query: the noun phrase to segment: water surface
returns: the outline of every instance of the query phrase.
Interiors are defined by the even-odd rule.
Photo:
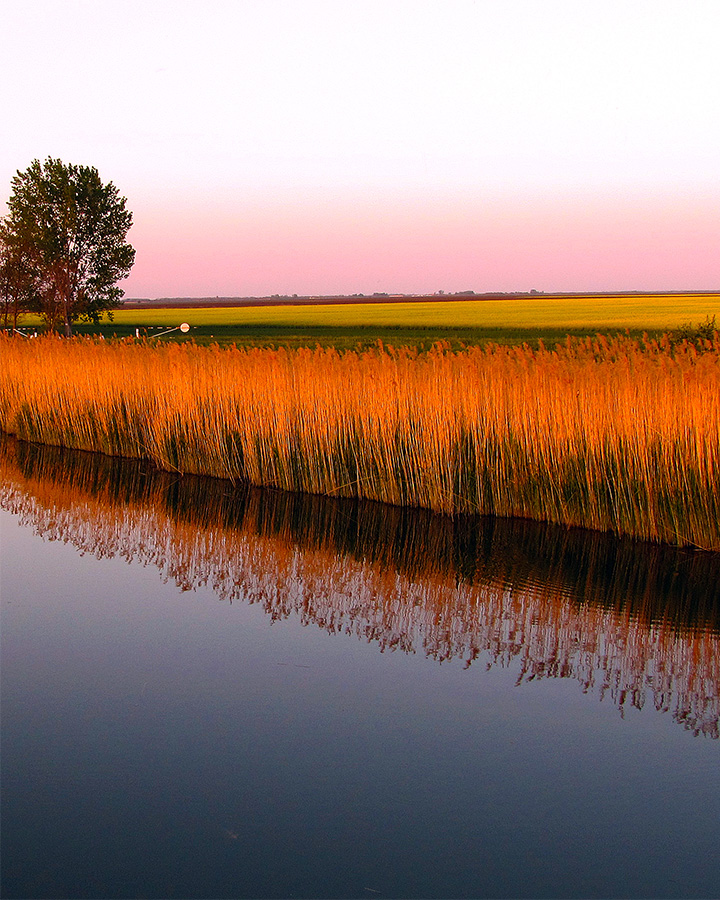
[[[228,483],[153,472],[147,465],[3,441],[0,450],[2,571],[2,896],[6,897],[711,897],[720,895],[718,723],[720,667],[720,562],[719,557],[525,522],[450,518],[370,504],[246,490]]]

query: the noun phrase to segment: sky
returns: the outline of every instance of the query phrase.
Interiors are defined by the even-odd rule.
[[[136,249],[136,265],[122,286],[128,297],[309,295],[386,292],[702,290],[720,288],[720,83],[718,64],[720,4],[714,0],[175,0],[27,0],[3,4],[0,13],[0,216],[15,172],[49,156],[94,167],[126,197],[134,222],[128,238]]]

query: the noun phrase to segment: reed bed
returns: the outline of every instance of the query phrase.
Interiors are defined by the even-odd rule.
[[[720,335],[703,346],[617,337],[569,341],[553,350],[490,346],[454,352],[439,344],[429,353],[382,347],[367,351],[246,349],[45,338],[0,340],[0,429],[26,440],[149,460],[170,471],[212,475],[290,491],[368,498],[396,505],[418,506],[449,514],[472,513],[525,517],[622,533],[646,539],[720,550]]]

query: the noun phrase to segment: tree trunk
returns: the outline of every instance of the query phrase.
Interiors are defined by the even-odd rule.
[[[64,317],[64,333],[65,337],[72,337],[72,330],[69,312],[70,308],[70,299],[68,296],[64,296],[62,305]]]

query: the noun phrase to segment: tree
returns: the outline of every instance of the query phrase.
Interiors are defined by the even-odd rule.
[[[103,184],[95,167],[67,165],[58,159],[48,158],[44,163],[34,160],[25,172],[18,172],[12,181],[13,192],[7,204],[9,212],[3,224],[3,232],[11,247],[25,247],[28,275],[32,282],[32,291],[49,326],[53,329],[58,321],[63,321],[66,336],[71,335],[71,324],[79,319],[98,322],[104,312],[118,307],[123,293],[116,283],[128,275],[134,262],[135,250],[125,241],[133,216],[125,207],[126,202],[112,183]]]
[[[4,327],[8,328],[12,323],[12,329],[16,331],[19,316],[27,312],[38,310],[39,306],[35,288],[34,268],[28,246],[16,240],[8,233],[4,222],[0,219],[0,308]]]

